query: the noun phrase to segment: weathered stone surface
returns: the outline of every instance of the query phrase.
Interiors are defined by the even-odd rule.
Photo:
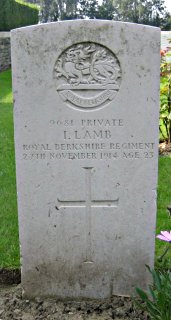
[[[113,294],[124,295],[133,294],[135,285],[146,288],[149,276],[145,269],[145,264],[152,266],[154,256],[158,140],[160,37],[159,29],[151,27],[126,23],[101,21],[68,21],[19,29],[12,32],[12,48],[15,131],[18,201],[22,265],[22,284],[26,296],[57,296],[63,298],[102,298],[109,297]]]

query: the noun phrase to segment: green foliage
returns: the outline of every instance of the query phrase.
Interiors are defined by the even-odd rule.
[[[164,0],[103,0],[100,5],[98,0],[40,0],[41,8],[41,21],[44,22],[73,19],[83,19],[87,18],[94,19],[98,19],[115,20],[126,21],[163,27],[164,30],[169,28],[171,16],[165,9]]]
[[[170,320],[171,318],[171,272],[169,271],[168,271],[164,273],[160,272],[161,271],[152,270],[147,266],[148,269],[152,276],[153,283],[148,288],[148,293],[139,288],[135,289],[140,298],[143,303],[143,304],[136,300],[136,303],[139,307],[140,308],[145,311],[149,314],[151,320]]]
[[[41,7],[40,16],[41,22],[46,22],[62,20],[67,20],[74,19],[78,18],[77,5],[78,7],[79,0],[40,0],[41,2]]]
[[[167,52],[163,50],[161,52],[162,57],[161,60],[161,71],[160,90],[160,131],[163,137],[167,142],[171,142],[171,49],[167,51]],[[168,63],[167,59],[170,58],[169,62]]]
[[[0,31],[9,31],[12,29],[29,25],[36,24],[38,23],[39,15],[39,9],[36,5],[32,4],[25,3],[24,1],[18,0],[17,1],[11,0],[0,0]]]
[[[171,29],[171,16],[169,12],[166,12],[164,16],[161,20],[160,26],[161,30],[170,31]]]
[[[41,0],[41,15],[40,13],[41,22],[56,21],[61,20],[78,19],[83,19],[87,18],[94,19],[101,19],[112,20],[114,17],[114,13],[117,13],[113,4],[113,0],[103,0],[102,4],[100,5],[99,6],[99,1],[95,0]]]
[[[58,7],[56,3],[56,1],[45,0],[41,0],[41,5],[40,18],[42,23],[57,21],[58,21],[59,13]]]
[[[80,0],[80,4],[79,15],[81,19],[86,19],[84,18],[89,17],[91,19],[95,19],[95,18],[97,19],[99,15],[99,7],[100,7],[97,0]]]
[[[116,15],[117,15],[117,11],[114,5],[114,4],[113,0],[103,0],[102,4],[103,5],[99,6],[99,13],[100,19],[111,20],[115,19]]]
[[[15,0],[15,2],[19,3],[28,7],[33,8],[31,9],[36,9],[37,11],[38,7],[36,4],[24,1],[25,0]]]
[[[115,18],[118,20],[132,22],[136,23],[149,25],[160,26],[162,21],[166,14],[167,13],[168,14],[165,9],[165,1],[163,0],[114,0],[114,5],[117,11],[117,14]]]
[[[21,2],[19,1],[27,3],[29,6],[34,7],[36,6],[34,5],[40,5],[40,1],[42,0],[16,0],[14,1]]]
[[[113,0],[103,0],[102,4],[100,6],[99,3],[97,0],[80,0],[79,4],[80,2],[79,15],[78,13],[79,18],[83,19],[87,17],[91,19],[99,19],[112,20],[114,17],[115,9],[113,4]]]
[[[6,30],[5,27],[5,4],[6,0],[0,0],[0,31],[4,31]]]

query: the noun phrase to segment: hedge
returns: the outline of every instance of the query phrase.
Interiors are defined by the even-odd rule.
[[[38,6],[32,4],[24,3],[23,1],[19,0],[13,1],[15,0],[0,0],[0,31],[9,31],[12,29],[29,25],[37,24],[39,19],[39,10]]]

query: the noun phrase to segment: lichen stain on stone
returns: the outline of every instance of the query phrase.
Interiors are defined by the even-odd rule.
[[[99,298],[106,298],[110,297],[110,285],[111,281],[108,275],[109,271],[107,267],[103,266],[99,268],[94,264],[90,264],[86,265],[83,263],[78,264],[80,265],[71,266],[71,263],[59,259],[57,262],[46,264],[36,265],[36,270],[39,270],[39,274],[33,270],[28,270],[23,279],[22,280],[23,286],[26,290],[25,291],[25,297],[33,298],[37,296],[43,297],[46,291],[46,297],[55,297],[59,296],[61,297],[69,298],[73,295],[73,291],[79,291],[79,294],[76,294],[81,298],[85,298],[90,296],[92,284],[95,288],[101,285],[101,282],[105,283],[106,286],[108,281],[108,292],[106,295],[106,288],[105,290],[105,294],[99,290]],[[107,278],[104,276],[107,275]]]
[[[153,54],[154,52],[154,54],[159,52],[160,48],[160,44],[158,41],[156,44],[156,41],[154,42],[155,41],[151,41],[149,45],[151,47],[152,51]]]

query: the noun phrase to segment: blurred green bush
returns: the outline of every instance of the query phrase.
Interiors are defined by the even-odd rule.
[[[18,0],[0,0],[0,31],[9,31],[12,29],[16,28],[30,25],[37,24],[39,19],[39,8],[37,5],[25,3],[24,1]]]

